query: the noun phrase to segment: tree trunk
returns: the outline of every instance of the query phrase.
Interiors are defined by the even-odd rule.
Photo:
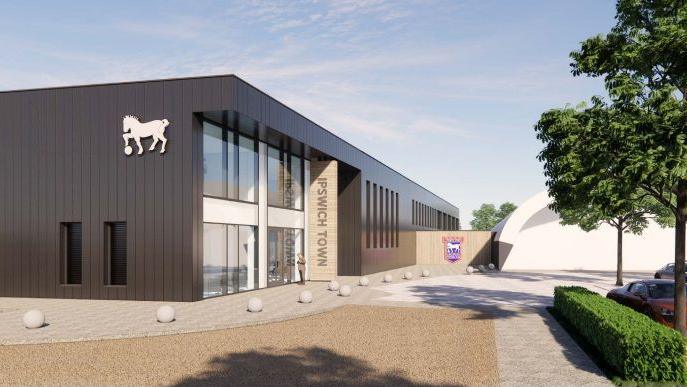
[[[675,321],[674,325],[676,330],[687,336],[686,316],[685,314],[687,303],[687,295],[685,289],[685,241],[686,235],[685,222],[687,218],[687,181],[683,180],[678,185],[675,233],[675,296],[674,301]]]
[[[623,229],[622,224],[620,221],[617,227],[616,226],[617,232],[617,263],[616,286],[623,286],[623,259],[622,261],[623,253]]]

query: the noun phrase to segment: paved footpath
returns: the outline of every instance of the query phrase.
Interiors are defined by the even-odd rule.
[[[352,297],[341,297],[327,290],[327,283],[313,282],[304,286],[290,285],[190,303],[10,298],[0,298],[0,344],[19,344],[125,338],[202,331],[273,322],[322,312],[347,304],[412,306],[465,308],[483,313],[484,318],[494,319],[497,342],[499,374],[503,385],[606,385],[610,383],[544,308],[552,304],[553,287],[560,284],[581,285],[603,293],[613,287],[614,274],[607,272],[552,272],[536,273],[514,272],[465,275],[446,265],[436,266],[417,266],[389,271],[395,279],[391,284],[381,283],[384,272],[370,276],[370,287],[357,287],[358,277],[340,277],[339,282],[353,286]],[[37,330],[27,330],[20,324],[23,312],[35,308],[45,312],[48,326]],[[155,311],[161,305],[173,305],[177,313],[176,322],[169,324],[155,323]],[[260,313],[246,313],[247,300],[255,295],[263,300],[264,311]],[[298,295],[304,289],[312,291],[314,299],[312,304],[297,303]],[[414,280],[402,280],[401,276],[406,270],[414,273]],[[426,268],[431,271],[431,278],[420,278],[419,273]],[[647,274],[627,275],[627,279],[646,277]]]
[[[375,299],[372,303],[407,303],[446,307],[465,308],[484,313],[484,318],[494,318],[499,372],[502,385],[613,385],[547,311],[546,307],[552,305],[553,287],[560,285],[580,285],[603,294],[614,287],[615,274],[607,272],[547,272],[541,273],[507,272],[475,275],[455,275],[426,279],[416,284],[406,282],[389,285],[384,289],[388,295]],[[626,280],[647,278],[648,273],[635,273],[624,276]]]

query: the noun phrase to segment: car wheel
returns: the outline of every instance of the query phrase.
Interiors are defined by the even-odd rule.
[[[655,279],[661,279],[661,277],[657,272],[654,276]]]

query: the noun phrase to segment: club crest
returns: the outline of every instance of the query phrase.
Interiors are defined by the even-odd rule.
[[[444,259],[450,263],[454,263],[459,261],[462,257],[463,241],[463,237],[443,237],[444,251]]]

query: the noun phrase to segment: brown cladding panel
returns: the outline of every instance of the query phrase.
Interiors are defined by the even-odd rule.
[[[399,193],[399,227],[401,231],[416,228],[410,225],[410,200],[414,199],[457,217],[458,209],[236,77],[210,77],[8,92],[0,93],[0,135],[8,144],[1,156],[0,176],[7,184],[1,188],[0,219],[0,295],[88,298],[191,300],[199,299],[202,258],[202,136],[192,112],[236,110],[305,145],[305,157],[328,155],[360,171],[359,182],[367,180]],[[127,157],[123,154],[122,117],[126,114],[138,115],[143,121],[169,118],[167,154],[159,155],[159,143],[155,151]],[[126,221],[128,228],[128,256],[127,287],[104,287],[103,231],[106,221]],[[82,221],[84,228],[84,271],[82,286],[60,285],[59,222]],[[373,250],[357,247],[362,251],[361,259],[353,261],[353,270],[364,272],[369,262],[380,262],[383,267],[398,262],[398,248]],[[367,221],[361,208],[356,232],[346,233],[345,242],[360,246],[363,236],[361,231]],[[362,203],[362,184],[358,184],[357,207]],[[144,141],[144,146],[150,147],[151,139]],[[261,139],[265,140],[266,131],[261,130]],[[38,273],[43,268],[48,268],[47,273]]]
[[[192,131],[194,111],[216,110],[228,103],[228,80],[225,76],[221,84],[212,79],[196,84],[196,80],[179,80],[8,92],[0,93],[0,112],[5,118],[0,125],[0,135],[5,141],[0,159],[0,177],[4,183],[0,189],[0,296],[11,296],[170,300],[192,300],[198,297],[199,252],[202,229],[198,226],[202,215],[200,194],[202,137]],[[138,115],[144,121],[166,118],[172,122],[166,133],[169,139],[166,155],[159,154],[160,143],[154,153],[147,150],[152,140],[144,140],[145,154],[126,157],[123,152],[122,119],[125,114]],[[110,221],[126,221],[129,229],[127,287],[105,287],[104,224]],[[66,286],[60,283],[59,222],[82,222],[84,231],[82,284]],[[194,101],[194,92],[202,96]]]
[[[173,243],[171,230],[174,228],[173,219],[173,196],[167,193],[173,193],[174,165],[170,163],[162,163],[162,170],[157,177],[160,180],[156,182],[159,194],[159,205],[158,210],[161,215],[162,225],[160,244],[160,250],[163,256],[162,287],[162,299],[174,299],[174,267],[178,257],[174,252],[174,248],[170,245]],[[172,122],[177,122],[178,117],[175,113],[176,102],[177,98],[174,94],[174,87],[166,82],[163,86],[164,109],[163,116],[167,117]]]

